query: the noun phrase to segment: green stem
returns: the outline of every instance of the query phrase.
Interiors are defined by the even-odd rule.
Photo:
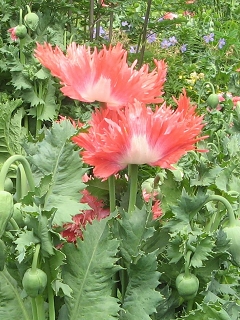
[[[28,186],[26,174],[22,164],[21,163],[18,167],[20,172],[20,180],[21,194],[21,198],[25,196],[28,192]]]
[[[122,260],[121,266],[124,268],[119,271],[119,272],[121,284],[121,292],[122,298],[121,296],[122,303],[123,305],[124,301],[125,295],[128,284],[128,277],[127,270],[124,266],[124,262],[122,258],[121,260]]]
[[[42,296],[43,295],[40,295],[35,298],[35,299],[37,311],[37,316],[38,316],[37,320],[45,320],[45,315],[44,304],[44,300]]]
[[[211,201],[220,201],[226,208],[228,213],[229,225],[230,227],[235,225],[235,221],[236,221],[232,206],[231,205],[227,199],[222,196],[218,195],[211,195],[205,202],[204,204]]]
[[[40,249],[40,244],[37,244],[35,248],[35,251],[33,256],[32,265],[31,267],[32,271],[36,271],[38,262],[38,258]]]
[[[202,86],[198,97],[198,101],[197,103],[199,106],[203,92],[203,90],[206,85],[210,85],[211,89],[213,94],[215,94],[215,89],[212,83],[210,82],[204,82]]]
[[[128,168],[129,168],[130,188],[129,204],[128,208],[128,212],[131,213],[134,209],[136,202],[137,191],[138,177],[138,165],[136,164],[130,164]]]
[[[109,192],[110,208],[110,212],[113,212],[115,209],[116,205],[115,188],[115,178],[113,174],[112,176],[110,176],[108,180],[109,188]]]
[[[48,280],[47,284],[48,302],[49,316],[49,320],[55,320],[55,312],[54,295],[53,290],[51,284],[51,273],[49,263],[49,261],[47,261],[47,263],[45,265],[46,269],[45,269],[47,276]]]
[[[194,299],[190,299],[192,300],[188,300],[187,303],[187,313],[189,313],[193,308]]]
[[[14,218],[10,218],[10,223],[12,226],[13,230],[19,230],[19,227]]]
[[[138,64],[138,66],[140,69],[143,63],[143,61],[145,50],[146,41],[147,33],[148,22],[149,20],[150,12],[152,1],[153,0],[148,0],[147,3],[147,8],[145,16],[144,24],[142,34],[142,45],[141,49],[140,56]]]
[[[31,9],[30,9],[29,5],[26,5],[28,13],[31,13]]]
[[[4,190],[4,183],[7,176],[8,171],[10,167],[13,163],[18,161],[19,162],[23,165],[28,182],[30,190],[30,191],[34,191],[35,189],[35,185],[32,174],[30,166],[27,160],[24,156],[20,155],[13,155],[5,161],[0,172],[0,190]]]
[[[190,260],[192,253],[192,251],[188,250],[190,251],[187,251],[185,263],[184,268],[185,266],[184,272],[185,270],[185,276],[189,276],[190,274],[189,266],[190,264]]]
[[[38,320],[38,315],[36,303],[35,298],[31,298],[32,312],[33,320]]]

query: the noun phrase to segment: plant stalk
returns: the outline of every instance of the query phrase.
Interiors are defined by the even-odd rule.
[[[128,209],[128,213],[130,213],[133,211],[136,204],[137,189],[138,181],[138,165],[136,164],[130,164],[128,168],[129,168],[130,188],[129,204]]]

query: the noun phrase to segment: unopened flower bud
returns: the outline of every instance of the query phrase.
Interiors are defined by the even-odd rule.
[[[37,14],[32,12],[31,12],[27,14],[26,14],[24,18],[24,21],[28,28],[32,30],[33,31],[35,31],[37,28],[39,22],[39,18]]]

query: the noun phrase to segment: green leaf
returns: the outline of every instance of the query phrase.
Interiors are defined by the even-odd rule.
[[[25,257],[26,249],[34,244],[39,243],[39,239],[33,235],[33,230],[29,231],[27,230],[19,231],[18,238],[13,242],[17,244],[16,249],[18,252],[19,253],[18,258],[19,263],[21,263]]]
[[[172,232],[180,230],[186,228],[190,230],[191,230],[190,227],[189,223],[203,206],[208,197],[207,195],[201,192],[200,192],[195,196],[191,196],[183,189],[181,197],[178,202],[178,205],[174,206],[171,207],[173,213],[175,217],[170,220],[166,223],[165,227],[169,228]]]
[[[31,307],[29,299],[22,299],[21,294],[21,289],[17,287],[17,283],[10,275],[5,268],[4,270],[0,272],[0,319],[9,320],[32,320]]]
[[[39,238],[41,242],[41,250],[43,257],[49,257],[49,255],[53,255],[54,254],[53,245],[49,228],[49,222],[46,216],[45,216],[41,214],[38,218],[38,226],[37,235]]]
[[[17,109],[21,104],[22,102],[19,98],[18,100],[14,100],[4,103],[0,103],[0,163],[2,163],[8,158],[12,155],[20,151],[20,139],[22,136],[21,131],[18,126],[14,127],[17,123],[15,121],[19,122],[19,118],[16,117],[22,116],[20,114],[16,115],[12,120],[12,115],[13,111]]]
[[[163,295],[164,299],[161,299],[161,300],[157,307],[157,313],[155,317],[156,320],[170,320],[174,319],[175,311],[175,310],[179,305],[179,294],[175,291],[176,292],[172,292],[169,288],[167,284],[163,289],[160,290],[161,294]]]
[[[54,206],[57,210],[53,219],[53,224],[61,225],[72,220],[72,216],[78,214],[79,210],[88,208],[87,204],[81,204],[80,201],[81,196],[80,192],[85,186],[82,181],[82,177],[86,170],[82,168],[82,162],[79,156],[79,152],[75,150],[75,146],[70,140],[71,136],[75,133],[75,129],[72,125],[70,121],[66,120],[59,123],[53,123],[52,129],[44,129],[45,138],[35,143],[30,142],[24,146],[27,153],[29,162],[33,165],[33,172],[36,180],[40,181],[43,176],[50,175],[52,178],[49,189],[45,197],[44,210],[51,210]]]
[[[147,225],[149,219],[152,219],[152,215],[151,215],[146,211],[145,206],[141,209],[136,208],[130,215],[128,212],[122,211],[121,215],[121,219],[118,220],[119,224],[119,229],[118,227],[119,236],[118,234],[119,239],[125,239],[121,243],[120,249],[122,256],[127,264],[130,264],[142,251],[141,249],[144,244],[146,240],[152,236],[154,232],[154,228],[148,228]]]
[[[232,319],[226,311],[225,311],[220,303],[209,304],[205,304],[203,303],[200,307],[198,304],[198,308],[190,313],[190,314],[181,318],[177,318],[179,319],[196,320],[238,320],[236,319]]]
[[[128,273],[129,281],[125,295],[122,307],[123,310],[120,313],[120,320],[129,320],[127,319],[136,320],[151,320],[150,315],[156,312],[156,308],[158,304],[163,298],[159,292],[155,290],[159,283],[158,279],[159,279],[160,274],[157,270],[157,252],[153,252],[143,256],[138,260],[136,264],[131,264]]]
[[[72,298],[65,297],[66,304],[68,309],[68,318],[72,320],[91,320],[95,319],[102,320],[107,320],[116,319],[119,309],[118,300],[111,296],[111,291],[113,282],[112,278],[115,273],[120,267],[116,265],[119,242],[117,239],[112,239],[107,223],[107,218],[100,221],[93,221],[92,225],[88,224],[85,231],[83,232],[84,240],[79,240],[76,248],[75,244],[65,244],[64,249],[67,258],[66,263],[63,268],[63,281],[71,287],[72,291]]]
[[[215,244],[213,240],[210,237],[203,234],[198,239],[197,243],[196,248],[193,255],[191,259],[191,265],[195,268],[200,267],[203,265],[203,261],[208,260],[208,259],[211,255],[212,250]]]

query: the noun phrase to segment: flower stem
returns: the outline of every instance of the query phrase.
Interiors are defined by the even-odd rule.
[[[42,296],[43,295],[40,295],[35,298],[37,313],[37,320],[45,320],[45,315],[44,304],[44,300]]]
[[[115,178],[113,174],[112,176],[110,176],[108,180],[109,188],[109,192],[110,208],[110,212],[113,212],[115,209],[116,205],[115,188]]]
[[[227,199],[222,196],[218,195],[212,195],[206,200],[205,204],[210,201],[218,201],[222,202],[222,203],[226,208],[228,213],[229,225],[230,226],[234,226],[235,224],[235,216],[231,205]]]
[[[142,45],[141,49],[140,56],[138,64],[139,69],[140,69],[143,63],[144,53],[145,53],[145,49],[147,34],[147,29],[149,20],[150,12],[152,1],[153,0],[148,0],[147,3],[147,8],[145,16],[143,29],[142,34]]]
[[[49,320],[55,320],[55,312],[54,295],[53,290],[51,286],[51,273],[49,263],[49,261],[47,261],[46,265],[45,263],[46,271],[45,269],[47,276],[48,280],[47,284],[48,302],[49,316]]]
[[[8,171],[10,167],[14,162],[19,161],[23,166],[28,182],[30,190],[30,191],[34,191],[35,189],[35,185],[32,174],[30,166],[28,162],[24,156],[20,155],[13,155],[5,161],[0,172],[0,190],[4,190],[4,184]]]
[[[130,185],[130,192],[129,201],[128,212],[131,213],[134,209],[136,202],[137,191],[138,177],[138,165],[134,164],[130,164],[129,167]]]
[[[203,90],[206,85],[210,85],[211,89],[213,94],[215,94],[215,89],[212,83],[210,82],[204,82],[202,86],[199,94],[198,99],[197,105],[201,104],[200,103],[201,98],[202,96]]]
[[[37,268],[38,258],[39,253],[40,249],[40,244],[37,244],[35,248],[35,251],[33,257],[32,265],[31,267],[33,271],[36,271]]]
[[[38,316],[36,303],[35,298],[31,298],[32,312],[33,320],[38,320]]]

